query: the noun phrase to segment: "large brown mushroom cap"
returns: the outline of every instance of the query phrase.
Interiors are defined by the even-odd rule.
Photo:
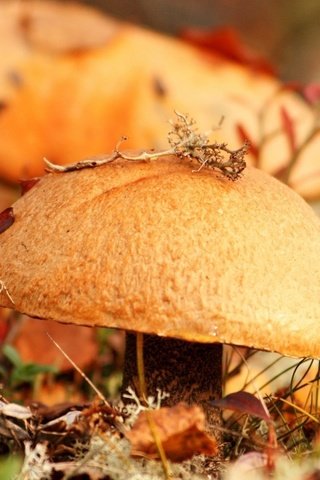
[[[13,206],[15,223],[0,236],[0,278],[14,301],[13,306],[4,288],[0,296],[0,305],[13,307],[32,316],[78,324],[106,326],[200,342],[223,342],[276,351],[293,356],[320,356],[318,321],[320,317],[320,221],[305,202],[289,188],[259,170],[247,167],[242,178],[232,182],[209,169],[193,172],[197,166],[193,162],[172,157],[152,162],[131,162],[119,161],[96,168],[66,173],[49,173]]]

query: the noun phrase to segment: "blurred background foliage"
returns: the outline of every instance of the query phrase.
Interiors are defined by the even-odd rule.
[[[295,80],[305,82],[320,80],[320,65],[318,59],[318,53],[320,49],[320,2],[316,0],[251,0],[244,1],[238,0],[140,0],[133,2],[129,0],[84,0],[85,3],[95,6],[119,18],[137,23],[164,32],[177,35],[186,27],[199,27],[207,29],[233,26],[240,34],[245,43],[264,56],[274,64],[279,75],[284,81]]]

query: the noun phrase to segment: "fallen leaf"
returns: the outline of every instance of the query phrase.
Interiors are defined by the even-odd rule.
[[[51,336],[80,368],[83,369],[96,359],[98,352],[98,347],[93,328],[71,325],[65,325],[52,321],[38,320],[25,317],[12,345],[19,351],[21,357],[24,362],[38,363],[46,365],[53,365],[59,368],[61,372],[74,369],[73,367],[47,336],[47,331]]]
[[[30,190],[32,189],[32,187],[38,183],[40,179],[40,177],[36,177],[29,179],[20,181],[21,195],[22,196]]]
[[[88,409],[92,404],[88,402],[77,402],[69,401],[61,403],[57,403],[53,405],[46,405],[41,402],[37,401],[33,401],[30,405],[31,410],[34,416],[38,418],[39,423],[46,424],[58,418],[60,418],[67,414],[71,411],[83,411],[84,409]]]
[[[202,454],[213,456],[217,454],[218,450],[216,440],[205,431],[205,416],[203,410],[197,406],[191,406],[181,403],[173,407],[164,407],[157,410],[141,412],[137,420],[130,431],[125,434],[131,443],[131,456],[143,456],[151,458],[158,458],[158,452],[154,437],[150,429],[150,424],[148,418],[150,414],[155,427],[156,434],[161,442],[166,454],[167,458],[176,462],[180,462],[189,458],[197,454]]]
[[[36,397],[37,401],[48,406],[53,406],[60,405],[66,401],[79,402],[84,401],[84,395],[79,388],[75,385],[65,381],[58,381],[56,378],[54,382],[42,382],[37,388]],[[25,401],[27,397],[25,392],[23,399]]]
[[[7,335],[10,328],[9,323],[9,316],[8,314],[9,310],[4,308],[0,308],[0,343],[5,340],[6,336]]]
[[[80,415],[81,415],[81,411],[74,410],[68,412],[62,416],[54,419],[42,425],[42,428],[47,429],[50,427],[55,427],[59,425],[59,431],[64,430],[68,428],[77,421]]]
[[[13,224],[15,219],[14,217],[13,208],[11,207],[9,207],[0,213],[0,233],[2,233],[6,230]]]
[[[25,407],[21,405],[13,403],[6,403],[2,401],[0,401],[0,412],[2,415],[12,417],[18,419],[27,419],[31,417],[32,417],[32,413],[29,407]]]
[[[30,434],[26,430],[7,418],[5,417],[0,417],[0,436],[3,436],[11,439],[22,441],[30,440]]]
[[[260,472],[263,469],[267,467],[267,456],[265,453],[257,452],[250,452],[240,455],[239,458],[231,465],[230,469],[239,475],[242,473],[244,474],[251,473],[254,471]]]
[[[9,207],[16,201],[19,195],[18,194],[16,186],[11,185],[7,185],[1,182],[1,179],[0,182],[0,212]]]
[[[320,83],[316,84],[317,83],[311,83],[306,85],[303,89],[303,95],[306,100],[312,105],[318,104],[320,101]]]
[[[258,71],[271,75],[275,75],[275,68],[264,58],[251,51],[249,47],[247,47],[241,39],[237,31],[229,27],[224,27],[224,28],[208,30],[193,28],[185,29],[182,33],[182,38],[194,45],[199,47],[204,50],[209,52],[217,53],[224,56],[225,58],[250,67]]]
[[[214,406],[237,411],[251,415],[256,416],[266,421],[270,421],[270,416],[261,401],[252,394],[243,390],[238,392],[232,393],[220,399],[212,401],[211,404]]]

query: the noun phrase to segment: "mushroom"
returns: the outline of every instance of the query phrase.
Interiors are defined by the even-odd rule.
[[[171,395],[163,402],[170,406],[182,400],[204,406],[211,431],[220,420],[219,414],[211,405],[211,400],[221,396],[221,361],[223,344],[243,345],[254,348],[275,351],[291,356],[320,356],[319,336],[316,323],[320,317],[320,221],[309,206],[292,190],[267,174],[252,167],[246,168],[242,178],[233,182],[222,175],[205,167],[195,172],[194,160],[171,155],[150,162],[117,160],[98,167],[63,173],[49,173],[13,205],[14,223],[0,235],[0,280],[5,287],[0,294],[0,305],[13,308],[34,317],[82,325],[112,327],[128,331],[123,388],[137,387],[136,332],[144,333],[144,362],[148,394],[156,395],[157,387]]]

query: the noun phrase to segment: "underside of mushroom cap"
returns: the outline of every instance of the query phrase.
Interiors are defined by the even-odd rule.
[[[31,316],[70,323],[105,326],[201,342],[222,342],[275,351],[294,356],[320,356],[320,338],[317,327],[320,316],[320,222],[307,204],[289,188],[259,170],[247,167],[242,178],[233,182],[206,168],[196,173],[193,161],[167,157],[153,162],[135,162],[119,161],[99,167],[66,173],[49,173],[13,206],[15,221],[0,237],[0,279],[5,287],[0,294],[0,305],[12,307]]]

